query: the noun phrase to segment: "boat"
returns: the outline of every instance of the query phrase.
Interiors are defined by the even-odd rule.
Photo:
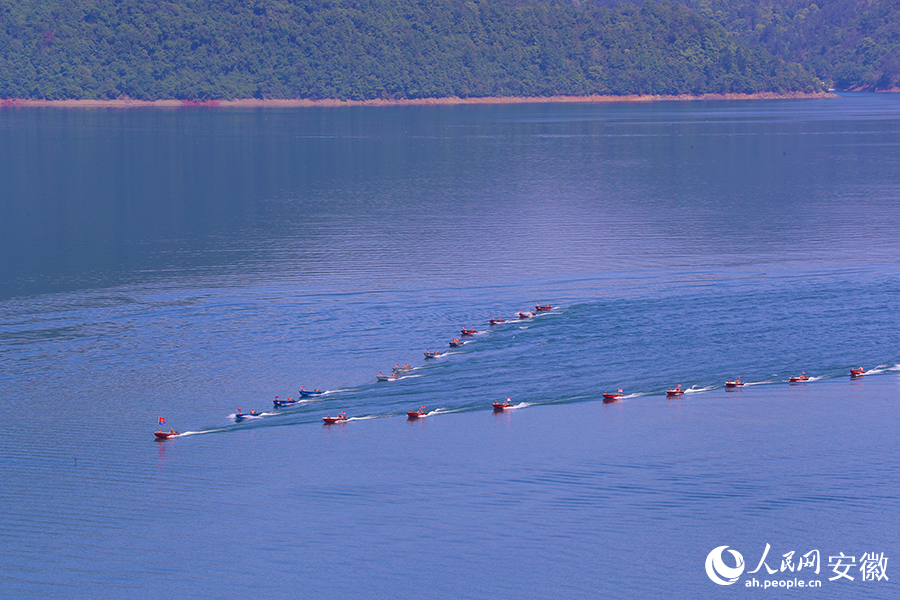
[[[428,416],[424,404],[420,409],[408,411],[407,415],[409,420],[415,420],[420,418],[424,418]]]
[[[288,406],[296,404],[299,400],[296,400],[291,397],[287,400],[280,400],[278,395],[276,396],[273,402],[276,407]]]
[[[526,312],[522,311],[519,311],[518,316],[519,320],[524,320],[533,318],[535,315],[535,313],[531,311]]]
[[[667,397],[673,397],[682,396],[685,392],[680,384],[673,389],[667,389]]]
[[[344,423],[348,421],[348,417],[346,415],[344,411],[343,411],[333,418],[331,415],[322,418],[325,424],[333,424]]]
[[[552,310],[552,308],[549,304],[542,306],[539,303],[535,308],[536,312],[544,312]]]
[[[383,375],[381,371],[380,370],[376,376],[377,381],[392,381],[396,380],[396,376],[391,376]]]
[[[492,403],[492,405],[494,412],[502,412],[513,407],[514,405],[508,397],[504,403],[496,402]]]
[[[251,410],[250,413],[241,413],[241,409],[237,409],[237,413],[235,415],[235,420],[240,421],[246,417],[258,417],[262,415],[255,410]]]
[[[793,383],[800,382],[804,382],[809,380],[809,378],[806,374],[806,371],[803,371],[801,375],[795,376],[791,376],[789,380],[789,381]]]
[[[491,317],[491,318],[489,322],[491,326],[502,323],[507,322],[502,318],[498,317],[498,318]]]
[[[604,392],[602,395],[605,400],[615,400],[623,397],[624,396],[622,388],[617,390],[617,391],[612,393],[608,392]]]
[[[851,378],[861,377],[865,374],[865,370],[862,366],[858,368],[851,368],[850,373]]]
[[[316,396],[320,395],[325,392],[317,388],[313,391],[306,391],[302,386],[299,392],[300,396],[308,397],[311,396]]]
[[[410,372],[414,369],[407,364],[402,367],[401,368],[398,363],[393,370],[393,376],[396,377]]]
[[[444,354],[438,351],[430,351],[426,348],[425,355],[425,359],[431,359],[439,357],[443,355]]]
[[[744,384],[741,377],[731,381],[726,381],[725,383],[725,387],[728,388],[735,388],[743,386]]]
[[[450,347],[461,347],[466,342],[463,342],[457,338],[453,338],[449,343]]]
[[[461,331],[461,335],[464,336],[472,336],[476,334],[477,332],[474,328],[468,329],[464,327]]]
[[[164,432],[160,430],[153,433],[157,439],[168,439],[180,435],[179,431],[171,430],[168,432]]]

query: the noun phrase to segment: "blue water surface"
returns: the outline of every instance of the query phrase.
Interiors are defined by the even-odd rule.
[[[260,110],[2,110],[0,121],[0,405],[10,425],[0,442],[3,457],[0,596],[12,598],[138,598],[171,589],[178,598],[709,598],[768,594],[802,598],[896,598],[892,566],[897,556],[900,288],[900,98],[889,94],[850,94],[822,100]],[[828,557],[842,552],[860,559],[871,551],[888,556],[886,581],[834,580]],[[705,574],[706,555],[723,544],[742,552],[747,568],[736,585],[718,586]],[[817,589],[747,590],[767,543],[771,579],[819,580]],[[781,570],[783,554],[821,550],[820,574]],[[290,408],[274,409],[272,398],[297,397],[301,386],[329,391]],[[159,416],[186,436],[154,442]],[[459,349],[447,344],[464,326],[480,331]],[[415,368],[397,381],[377,382],[397,363]],[[530,320],[516,317],[539,303],[556,307]],[[344,410],[351,421],[326,427],[321,417]],[[679,400],[666,400],[665,390],[679,383],[690,391]],[[411,423],[404,413],[425,405],[431,416]],[[490,404],[508,398],[517,408],[495,415]],[[805,370],[814,380],[792,387],[786,379]],[[600,394],[621,388],[625,398],[605,405]],[[738,376],[749,385],[727,392],[722,383]],[[237,409],[264,415],[235,423]],[[848,369],[860,366],[869,374],[850,382]],[[426,362],[425,349],[449,352]]]

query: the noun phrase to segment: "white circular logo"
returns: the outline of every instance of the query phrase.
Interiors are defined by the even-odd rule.
[[[730,567],[725,564],[722,558],[722,554],[728,547],[727,545],[714,548],[708,555],[706,561],[706,571],[710,579],[717,584],[722,585],[730,585],[736,582],[745,569],[745,565],[744,560],[741,554],[735,550],[727,550],[732,554],[736,561],[736,567]]]

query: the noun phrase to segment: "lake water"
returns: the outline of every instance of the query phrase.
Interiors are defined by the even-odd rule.
[[[900,398],[900,96],[849,93],[829,100],[260,110],[0,110],[0,406],[8,419],[1,449],[0,598],[143,598],[160,592],[179,598],[528,598],[897,597]],[[735,585],[715,585],[704,568],[711,549],[726,545],[741,552],[747,567]],[[819,589],[746,590],[753,580],[819,580]],[[274,410],[272,398],[297,397],[300,386],[330,391],[292,408]],[[424,349],[444,351],[463,326],[480,330],[467,344],[426,363]],[[820,551],[820,574],[780,568],[813,549]],[[868,553],[884,554],[887,580],[864,581]],[[830,555],[854,556],[849,579],[836,580]],[[188,435],[156,443],[157,418]],[[375,381],[399,362],[416,368],[395,382]],[[532,320],[515,319],[539,302],[557,308]],[[321,417],[344,410],[353,420],[325,427]],[[680,383],[691,391],[679,400],[666,400],[665,390]],[[518,408],[494,415],[490,404],[508,397]],[[409,423],[404,413],[424,404],[431,416]],[[814,381],[791,387],[786,378],[806,370]],[[751,386],[726,392],[723,381],[740,376]],[[626,397],[605,405],[600,394],[620,388]],[[235,423],[236,409],[265,415]],[[859,365],[871,372],[852,382],[848,370]],[[490,316],[509,320],[491,329]]]

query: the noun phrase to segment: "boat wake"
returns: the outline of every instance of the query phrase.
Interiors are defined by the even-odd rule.
[[[761,385],[767,385],[777,383],[779,383],[779,380],[765,380],[767,381],[749,382],[745,382],[743,386],[741,387],[747,387]]]
[[[507,407],[506,410],[512,410],[524,408],[529,407],[535,405],[535,403],[531,402],[522,402],[509,407]]]
[[[432,416],[444,414],[448,414],[460,412],[464,409],[461,408],[454,409],[444,408],[439,408],[434,410],[427,412],[427,416]]]
[[[701,387],[693,386],[684,390],[684,394],[700,393],[710,391],[716,388],[716,386],[711,386]]]
[[[880,374],[887,372],[895,372],[900,371],[900,364],[896,364],[892,366],[888,365],[880,365],[870,370],[865,371],[865,375]]]
[[[220,428],[211,429],[194,431],[188,431],[182,432],[178,435],[173,437],[184,437],[189,436],[198,435],[228,431],[230,429]]]

